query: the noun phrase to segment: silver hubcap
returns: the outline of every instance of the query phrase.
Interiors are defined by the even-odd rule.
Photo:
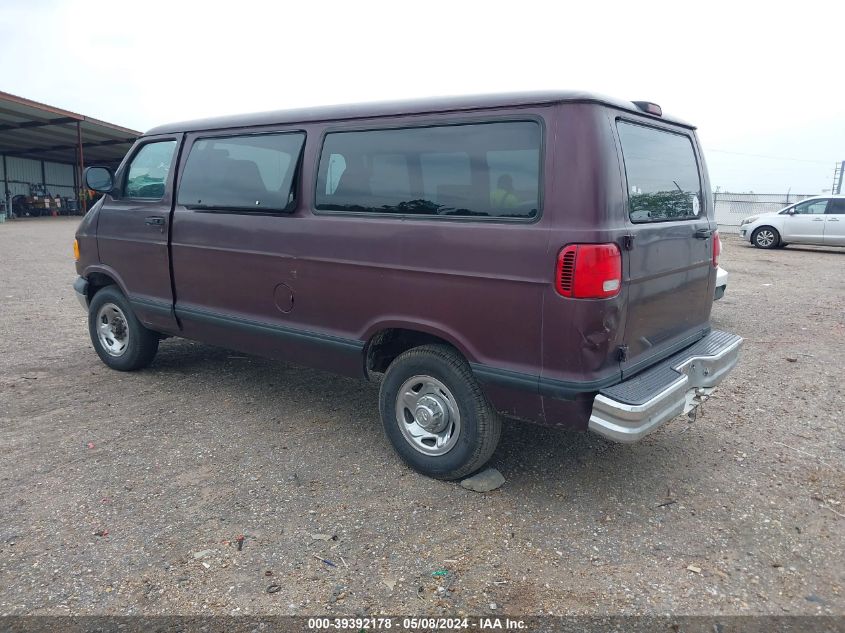
[[[120,356],[124,354],[129,342],[129,332],[125,315],[119,307],[112,303],[106,303],[99,309],[96,319],[97,334],[100,344],[107,353],[112,356]]]
[[[443,455],[453,448],[460,434],[461,423],[459,410],[453,395],[443,383],[433,377],[421,375],[412,377],[403,383],[397,396],[396,409],[397,420],[403,435],[410,445],[420,452],[429,455]]]
[[[771,246],[774,241],[774,235],[771,231],[767,230],[761,230],[757,235],[757,240],[758,245],[765,247]]]

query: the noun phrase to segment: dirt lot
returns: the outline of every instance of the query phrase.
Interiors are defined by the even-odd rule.
[[[764,252],[727,237],[722,261],[731,274],[727,296],[714,307],[714,326],[739,333],[747,340],[740,365],[693,424],[680,418],[635,446],[612,445],[589,435],[509,424],[492,462],[508,479],[500,490],[484,495],[415,475],[395,458],[379,427],[376,386],[180,340],[165,341],[151,370],[125,375],[106,369],[90,347],[83,314],[71,292],[73,219],[47,219],[0,224],[3,277],[0,289],[0,614],[440,614],[589,614],[600,613],[765,614],[845,614],[845,418],[845,249],[795,248]]]

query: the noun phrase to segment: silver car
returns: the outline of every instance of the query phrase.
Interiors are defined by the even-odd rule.
[[[722,298],[726,290],[728,278],[728,272],[720,266],[717,269],[717,273],[714,297],[714,301]]]
[[[741,222],[740,231],[741,237],[757,247],[767,249],[784,247],[791,243],[831,246],[845,246],[845,196],[816,196],[789,206],[777,212],[767,213],[746,218]]]

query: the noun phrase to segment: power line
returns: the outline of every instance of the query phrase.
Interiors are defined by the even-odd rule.
[[[794,158],[788,157],[783,157],[764,155],[731,151],[715,149],[709,149],[705,148],[705,152],[713,152],[745,156],[770,159],[779,160],[786,160],[791,161],[824,164],[829,164],[837,162],[835,161],[826,161]]]

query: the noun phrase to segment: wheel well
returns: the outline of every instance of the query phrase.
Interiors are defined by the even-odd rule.
[[[88,287],[87,291],[89,302],[98,291],[110,285],[117,285],[115,280],[103,273],[98,273],[91,273],[86,276],[88,283]]]
[[[455,347],[448,341],[435,335],[415,330],[392,328],[379,331],[371,338],[366,347],[365,358],[367,374],[376,373],[384,373],[392,361],[398,356],[406,351],[419,346],[433,344],[440,344]]]
[[[774,226],[770,225],[764,225],[766,224],[759,226],[752,232],[755,233],[763,229],[769,229],[773,231],[777,234],[779,235],[779,232]]]
[[[780,234],[779,230],[775,227],[771,225],[764,225],[759,226],[752,232],[751,239],[760,231],[764,229],[771,230],[777,238],[777,242],[782,241],[782,237]]]

